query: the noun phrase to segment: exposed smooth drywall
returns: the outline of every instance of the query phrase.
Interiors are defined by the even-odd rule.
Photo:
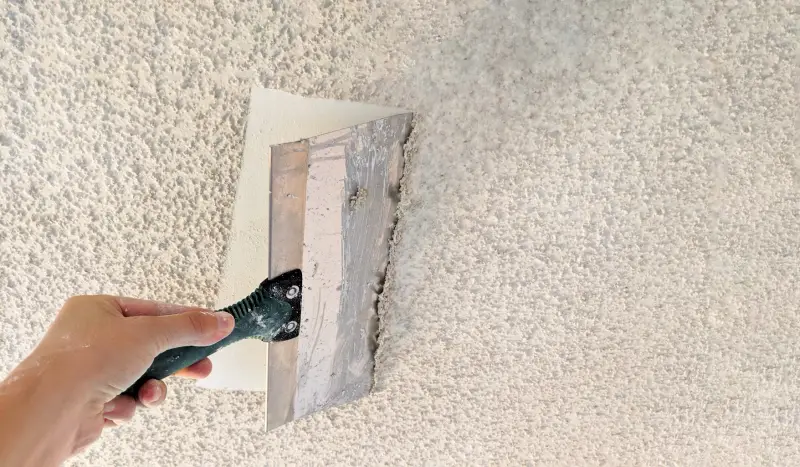
[[[260,426],[262,394],[207,391],[172,380],[166,405],[107,435],[72,465],[128,466],[287,465],[599,465],[794,465],[800,463],[800,379],[795,356],[800,352],[800,220],[798,190],[797,8],[793,1],[432,1],[117,1],[3,2],[0,14],[0,370],[5,372],[31,348],[58,306],[69,294],[101,291],[211,306],[219,285],[242,153],[249,89],[255,83],[292,92],[397,106],[418,111],[391,281],[387,290],[374,395],[358,403],[312,416],[263,435]]]

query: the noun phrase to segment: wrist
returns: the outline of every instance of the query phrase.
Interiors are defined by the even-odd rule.
[[[65,366],[32,355],[0,383],[0,461],[0,465],[40,466],[59,465],[69,456],[76,436],[82,414],[89,405],[89,401],[82,399],[87,393],[64,373]]]

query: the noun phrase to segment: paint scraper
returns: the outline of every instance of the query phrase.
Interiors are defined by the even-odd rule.
[[[252,338],[267,342],[275,342],[289,340],[298,336],[300,319],[302,295],[302,273],[298,268],[262,282],[250,295],[240,301],[217,311],[230,313],[236,319],[233,331],[225,338],[213,345],[201,347],[188,346],[168,350],[157,356],[155,360],[142,377],[123,393],[135,398],[142,385],[149,379],[162,379],[211,355],[222,348],[244,339]]]

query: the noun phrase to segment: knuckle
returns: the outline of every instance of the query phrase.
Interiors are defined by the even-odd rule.
[[[105,295],[75,295],[77,296],[72,296],[66,299],[61,309],[62,311],[71,313],[78,312],[100,305],[104,305],[113,301],[113,297]]]
[[[199,335],[204,335],[208,333],[211,329],[207,317],[201,312],[196,312],[192,313],[189,313],[187,317],[189,321],[191,328],[193,332]]]
[[[92,419],[84,429],[84,431],[81,437],[83,442],[83,447],[94,442],[99,439],[102,433],[104,426],[104,422],[102,417]]]
[[[132,419],[134,417],[136,409],[135,405],[131,405],[131,406],[127,408],[123,411],[120,414],[119,418],[123,421],[128,421]]]
[[[86,305],[90,296],[82,295],[72,296],[67,299],[62,307],[62,310],[74,310],[82,308]]]

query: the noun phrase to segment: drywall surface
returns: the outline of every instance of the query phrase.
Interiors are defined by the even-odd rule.
[[[219,287],[243,148],[247,100],[253,84],[319,97],[359,100],[411,109],[419,114],[412,140],[394,262],[385,298],[374,394],[358,403],[312,416],[262,435],[262,393],[215,392],[172,381],[167,404],[110,433],[71,464],[108,466],[427,464],[676,464],[680,465],[793,464],[800,463],[800,331],[800,252],[797,5],[790,0],[766,2],[536,1],[223,1],[4,2],[0,11],[0,371],[5,372],[33,346],[61,302],[71,294],[99,291],[211,306]]]

